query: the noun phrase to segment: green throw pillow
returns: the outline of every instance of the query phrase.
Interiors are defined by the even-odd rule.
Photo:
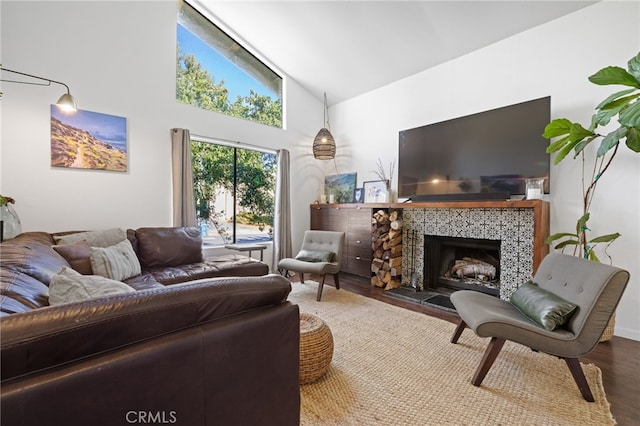
[[[511,295],[510,301],[520,312],[546,329],[551,331],[565,324],[577,308],[577,305],[567,301],[529,281],[523,285]]]
[[[295,259],[308,262],[332,262],[335,254],[333,252],[327,251],[302,250],[301,250],[296,256]]]

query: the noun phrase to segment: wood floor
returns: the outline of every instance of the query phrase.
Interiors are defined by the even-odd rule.
[[[603,375],[604,389],[611,406],[611,411],[619,426],[627,426],[640,425],[640,342],[615,336],[610,341],[601,343],[586,357],[581,358],[581,362],[596,364],[601,370]],[[405,301],[385,295],[384,290],[371,286],[366,279],[348,274],[340,274],[340,288],[388,303],[455,323],[459,319],[456,314],[443,310]],[[333,285],[332,277],[328,277],[325,284]],[[321,277],[310,277],[317,280]]]

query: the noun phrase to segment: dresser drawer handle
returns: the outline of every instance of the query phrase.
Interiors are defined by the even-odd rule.
[[[357,240],[355,241],[357,244],[361,244],[361,240]]]

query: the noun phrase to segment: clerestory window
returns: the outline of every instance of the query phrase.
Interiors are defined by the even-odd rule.
[[[185,1],[180,1],[177,24],[176,100],[182,103],[275,127],[283,128],[283,106],[282,97],[283,79],[275,72],[223,31],[194,7]]]

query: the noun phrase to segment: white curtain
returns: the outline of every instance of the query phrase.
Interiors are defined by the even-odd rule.
[[[171,135],[172,137],[172,169],[173,191],[173,226],[196,226],[196,216],[193,186],[193,175],[190,133],[188,129],[172,129]]]
[[[273,256],[272,271],[277,271],[279,260],[285,258],[292,257],[291,226],[290,184],[290,155],[288,150],[282,149],[277,151],[277,170],[274,221],[273,250]]]

